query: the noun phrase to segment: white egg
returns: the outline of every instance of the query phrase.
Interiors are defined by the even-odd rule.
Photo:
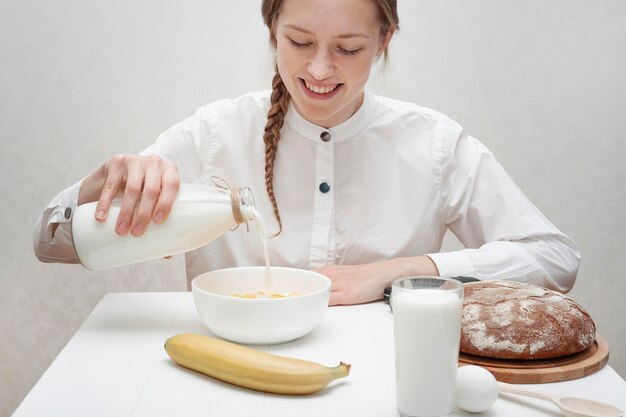
[[[473,413],[480,413],[489,409],[497,399],[498,395],[498,386],[495,377],[488,371],[482,367],[471,365],[468,365],[458,368],[456,390],[456,406],[461,409]]]

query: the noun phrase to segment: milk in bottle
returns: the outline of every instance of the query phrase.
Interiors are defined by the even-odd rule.
[[[196,249],[210,242],[238,224],[254,219],[258,216],[250,189],[246,187],[226,190],[203,184],[182,184],[168,219],[161,224],[151,223],[142,237],[135,237],[130,234],[121,236],[115,232],[115,224],[122,204],[119,199],[114,202],[105,221],[96,221],[94,215],[97,202],[80,205],[73,213],[71,227],[74,246],[80,261],[87,269],[100,270],[173,255]]]

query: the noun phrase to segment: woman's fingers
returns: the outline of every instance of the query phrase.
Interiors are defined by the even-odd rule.
[[[118,234],[125,235],[129,232],[134,236],[142,236],[152,220],[160,224],[168,217],[180,186],[180,180],[177,167],[155,155],[147,156],[125,155],[116,155],[111,158],[97,171],[92,175],[93,179],[89,184],[95,191],[100,193],[95,214],[96,220],[103,221],[107,218],[114,199],[122,192],[121,206],[116,221],[115,229]],[[86,202],[88,200],[89,189],[85,187]],[[97,183],[103,184],[97,187]]]
[[[331,281],[331,291],[329,305],[361,304],[380,299],[383,297],[383,290],[389,280],[385,275],[385,263],[370,263],[372,264],[352,265],[325,265],[315,271],[327,276]]]
[[[161,177],[161,190],[154,208],[153,218],[155,223],[160,224],[166,220],[169,215],[173,203],[178,193],[180,186],[180,179],[176,165],[170,164],[164,171]]]
[[[111,158],[104,166],[104,183],[96,209],[96,219],[103,221],[107,216],[114,199],[119,193],[123,193],[115,228],[118,234],[125,235],[129,232],[134,236],[142,236],[153,218],[156,223],[162,223],[168,216],[179,189],[180,179],[176,166],[155,155],[148,156],[118,155]]]
[[[116,223],[116,230],[118,234],[125,235],[130,229],[135,215],[135,211],[142,194],[144,178],[144,173],[140,168],[130,163],[126,166],[127,173],[126,184],[124,190],[120,211]]]
[[[147,228],[152,218],[154,209],[162,189],[161,178],[163,169],[160,158],[156,156],[151,156],[142,160],[143,162],[138,174],[133,171],[133,174],[142,179],[143,187],[141,191],[139,200],[136,202],[137,206],[132,218],[130,229],[133,236],[141,236]]]
[[[113,156],[102,168],[104,180],[103,187],[95,211],[95,218],[99,221],[103,221],[107,218],[110,207],[118,191],[122,188],[122,184],[125,178],[124,171],[121,167],[121,156]]]

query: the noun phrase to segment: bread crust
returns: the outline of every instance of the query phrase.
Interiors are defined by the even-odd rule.
[[[570,298],[560,293],[535,285],[511,281],[484,281],[465,284],[460,350],[464,353],[490,358],[507,359],[550,359],[576,353],[588,348],[595,340],[596,326],[588,312]]]

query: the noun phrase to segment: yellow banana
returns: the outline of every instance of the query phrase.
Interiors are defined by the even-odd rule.
[[[226,382],[258,391],[281,394],[308,394],[316,392],[322,389],[335,379],[346,377],[349,373],[350,365],[342,362],[338,366],[330,368],[311,361],[285,357],[260,351],[233,343],[197,334],[179,334],[168,339],[165,344],[165,350],[174,362],[182,366]]]

